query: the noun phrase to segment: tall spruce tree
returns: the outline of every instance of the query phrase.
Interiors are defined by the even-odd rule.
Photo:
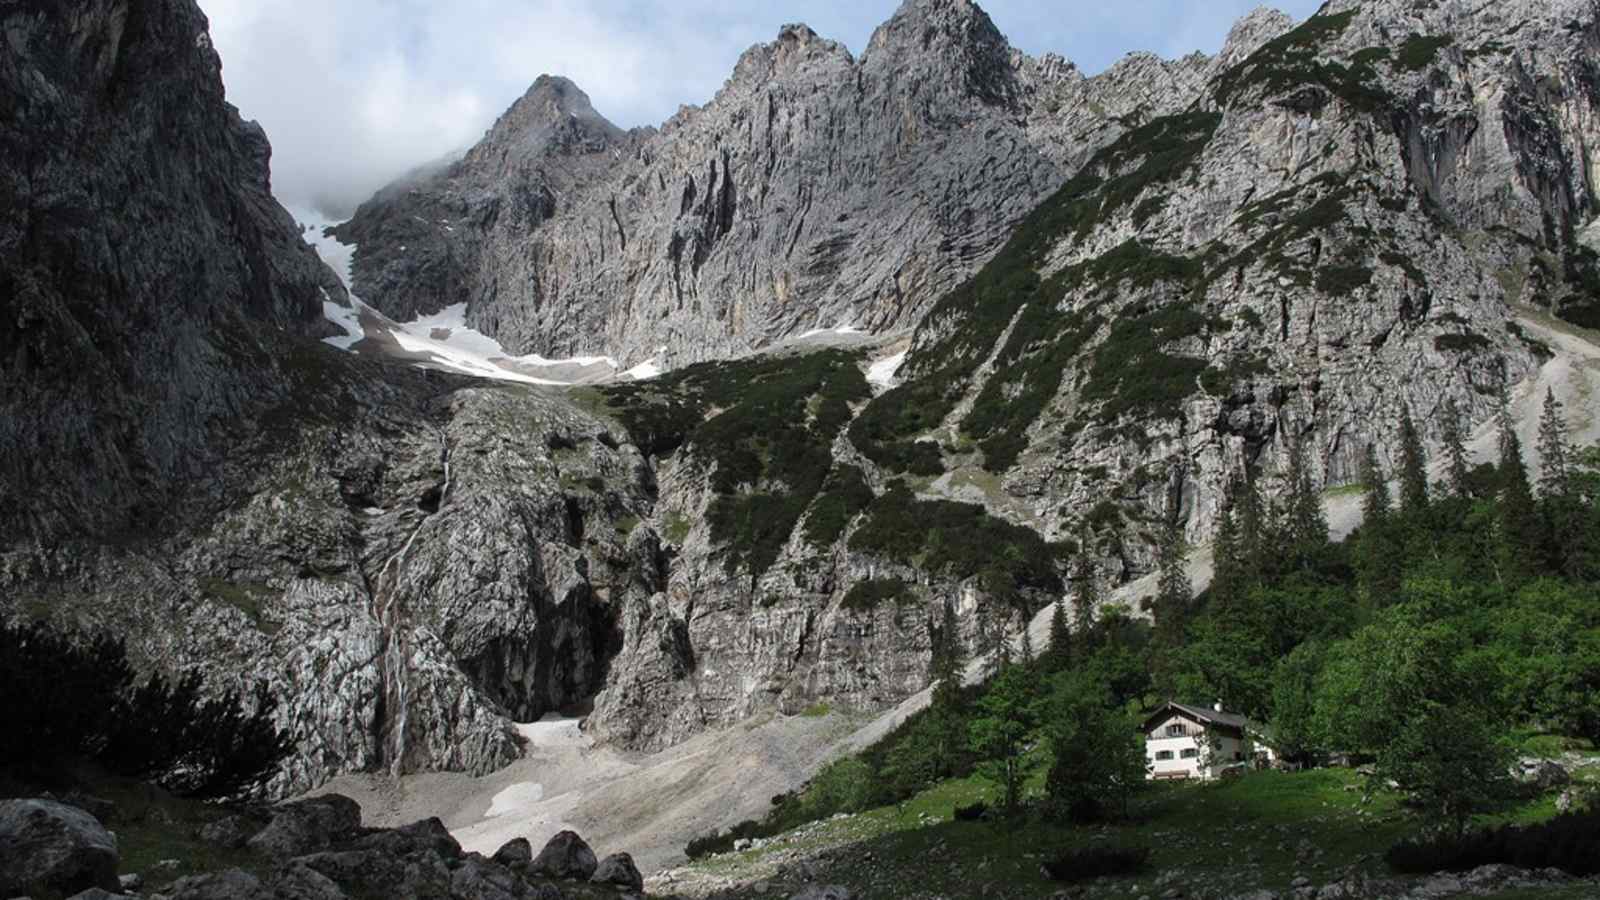
[[[1238,570],[1236,596],[1258,583],[1275,563],[1274,543],[1269,537],[1272,516],[1262,493],[1258,476],[1255,470],[1247,464],[1243,479],[1239,482],[1240,488],[1234,495],[1239,529],[1239,549],[1237,556],[1241,564]]]
[[[1548,390],[1541,415],[1538,439],[1541,467],[1539,478],[1539,507],[1543,524],[1542,546],[1549,565],[1569,578],[1581,579],[1587,567],[1585,561],[1591,555],[1589,534],[1585,527],[1583,503],[1574,488],[1575,454],[1568,440],[1566,423],[1562,406]]]
[[[1402,561],[1399,557],[1403,551],[1395,539],[1392,516],[1393,505],[1385,475],[1378,460],[1375,446],[1368,443],[1361,466],[1361,484],[1363,492],[1363,521],[1357,548],[1358,587],[1363,599],[1370,604],[1390,595],[1399,587]]]
[[[1509,404],[1503,396],[1498,416],[1499,440],[1499,464],[1497,470],[1496,538],[1498,571],[1503,581],[1519,581],[1527,572],[1540,543],[1539,521],[1521,445],[1510,410]]]
[[[942,622],[934,643],[934,654],[930,673],[934,683],[929,713],[930,729],[932,736],[934,768],[938,774],[949,774],[956,770],[957,761],[964,755],[968,742],[965,711],[966,695],[963,688],[965,663],[958,622],[953,605],[947,602],[944,606]]]
[[[1446,485],[1451,495],[1458,498],[1467,498],[1470,494],[1470,482],[1466,446],[1466,423],[1459,407],[1454,400],[1447,400],[1441,414],[1441,425],[1443,448],[1446,460]]]
[[[1301,568],[1309,568],[1329,539],[1329,531],[1308,452],[1309,437],[1290,439],[1288,467],[1286,477],[1289,494],[1286,511],[1287,537],[1291,552]]]
[[[1073,629],[1076,649],[1084,656],[1092,654],[1098,634],[1096,628],[1097,612],[1100,600],[1097,565],[1085,554],[1080,559],[1072,580],[1078,588],[1073,603]]]
[[[1392,509],[1392,501],[1385,475],[1378,460],[1375,445],[1369,443],[1365,449],[1360,472],[1363,501],[1364,523],[1382,524],[1386,521]]]
[[[1242,484],[1241,479],[1234,477],[1225,493],[1218,517],[1218,525],[1213,542],[1214,574],[1209,590],[1212,603],[1219,609],[1226,609],[1235,599],[1245,567],[1242,556],[1243,548],[1238,523],[1235,518],[1233,508]]]
[[[1021,618],[1020,651],[1020,658],[1023,665],[1031,667],[1037,659],[1031,636],[1030,619],[1024,614]]]
[[[1406,517],[1415,517],[1427,508],[1429,501],[1426,457],[1420,435],[1408,406],[1403,408],[1400,426],[1401,449],[1400,484],[1400,510]]]
[[[1570,493],[1571,453],[1568,444],[1565,419],[1562,413],[1562,406],[1555,398],[1552,390],[1547,390],[1541,415],[1537,446],[1541,459],[1541,472],[1538,480],[1540,496],[1546,499],[1564,497]]]
[[[1184,534],[1181,506],[1179,495],[1175,491],[1168,502],[1157,552],[1158,586],[1154,604],[1153,665],[1158,686],[1170,690],[1177,665],[1176,655],[1183,643],[1184,625],[1192,596],[1192,585],[1188,576],[1186,564],[1187,549]]]
[[[1072,635],[1068,620],[1067,606],[1065,596],[1058,596],[1053,606],[1049,635],[1050,642],[1045,652],[1043,660],[1046,669],[1051,672],[1060,672],[1069,668],[1072,656]]]

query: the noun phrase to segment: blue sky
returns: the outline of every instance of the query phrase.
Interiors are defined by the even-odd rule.
[[[468,146],[543,72],[568,76],[588,92],[600,112],[623,127],[660,123],[682,104],[701,104],[714,95],[744,48],[773,38],[782,23],[801,21],[859,53],[877,25],[892,16],[900,0],[760,0],[453,0],[198,0],[211,20],[230,98],[249,117],[262,121],[274,143],[274,190],[289,205],[349,206],[411,167]],[[1133,50],[1150,50],[1169,57],[1219,48],[1233,22],[1259,3],[1255,0],[990,0],[980,3],[1014,45],[1034,55],[1056,51],[1093,74]],[[1315,11],[1321,0],[1285,0],[1272,4],[1300,19]]]

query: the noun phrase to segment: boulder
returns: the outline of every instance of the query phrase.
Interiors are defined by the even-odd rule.
[[[271,886],[274,900],[349,900],[348,894],[334,880],[299,861],[295,860],[280,868],[274,876]]]
[[[256,877],[239,869],[229,869],[221,872],[183,878],[173,884],[163,893],[169,900],[273,900],[272,893],[264,888]]]
[[[224,817],[201,827],[197,834],[202,841],[225,849],[238,849],[244,847],[250,839],[263,830],[268,822],[248,816],[235,814]]]
[[[361,809],[354,800],[336,793],[276,807],[268,825],[246,842],[249,848],[267,857],[280,860],[328,849],[338,842],[352,837],[360,830]]]
[[[24,799],[0,801],[0,898],[32,893],[68,896],[92,888],[116,891],[120,888],[117,874],[119,855],[116,840],[93,816],[79,808],[48,800]]]
[[[438,818],[431,818],[398,828],[379,831],[361,838],[351,845],[351,849],[380,851],[392,856],[399,856],[421,852],[429,853],[449,863],[462,857],[462,848]]]
[[[443,898],[451,896],[451,871],[445,861],[429,850],[414,850],[399,856],[387,849],[353,849],[314,854],[294,859],[292,865],[308,867],[332,881],[343,893],[356,898]]]
[[[643,878],[629,853],[613,853],[600,862],[591,879],[595,883],[610,885],[637,892],[643,890]]]
[[[1560,764],[1552,760],[1530,757],[1519,760],[1512,773],[1518,782],[1534,790],[1542,792],[1565,786],[1571,782],[1571,776]]]
[[[492,862],[474,854],[465,858],[452,873],[450,886],[452,897],[474,900],[562,900],[563,896],[559,890],[548,884],[532,885],[506,866]]]
[[[502,865],[511,865],[531,862],[533,857],[531,844],[526,838],[518,837],[502,845],[492,856],[493,861]]]
[[[593,851],[581,837],[572,831],[563,831],[552,837],[528,868],[532,873],[560,879],[586,880],[593,876],[597,866],[597,858]]]
[[[101,888],[92,888],[74,895],[68,900],[136,900],[136,898],[125,894],[109,892]]]

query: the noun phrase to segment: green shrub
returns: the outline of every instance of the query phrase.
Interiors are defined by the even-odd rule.
[[[1051,880],[1071,883],[1091,880],[1102,877],[1114,877],[1134,874],[1142,870],[1148,861],[1151,854],[1150,848],[1140,847],[1093,846],[1072,849],[1042,864],[1042,868]]]
[[[913,602],[915,597],[907,583],[900,579],[876,579],[859,582],[852,586],[841,604],[844,609],[855,611],[871,611],[884,602],[893,602],[897,604]]]
[[[966,821],[971,822],[983,820],[989,812],[989,806],[981,800],[969,805],[956,807],[953,812],[953,820],[958,821]]]
[[[1062,584],[1056,563],[1065,548],[1046,544],[1036,531],[991,517],[981,506],[941,500],[919,500],[902,484],[897,484],[873,504],[865,521],[850,539],[850,549],[922,568],[926,571],[963,579],[981,575],[985,592],[1021,608],[1028,608],[1021,591],[1059,592]]]
[[[859,757],[851,756],[829,763],[813,778],[802,795],[804,803],[815,817],[822,818],[836,814],[863,811],[875,806],[880,794],[876,787],[877,779],[871,767]]]
[[[1374,273],[1373,269],[1359,265],[1334,265],[1321,268],[1317,273],[1316,286],[1319,291],[1330,296],[1344,296],[1370,284]]]
[[[1408,72],[1419,71],[1433,64],[1440,50],[1453,45],[1454,39],[1449,36],[1425,36],[1412,33],[1402,45],[1395,61],[1396,68]]]
[[[1354,18],[1354,9],[1340,13],[1314,15],[1296,29],[1265,44],[1245,60],[1222,74],[1217,80],[1216,97],[1223,106],[1231,106],[1255,87],[1267,95],[1280,94],[1305,85],[1319,85],[1348,104],[1365,111],[1376,112],[1389,106],[1393,99],[1381,86],[1374,64],[1386,56],[1366,49],[1353,55],[1349,65],[1319,58],[1322,47],[1342,34]]]
[[[1523,826],[1505,826],[1458,837],[1447,835],[1400,842],[1387,851],[1384,859],[1394,871],[1404,874],[1425,874],[1444,871],[1463,872],[1487,865],[1502,864],[1528,869],[1556,868],[1580,878],[1600,874],[1600,810],[1591,809],[1563,814],[1542,824]]]
[[[834,470],[813,503],[807,516],[804,532],[807,541],[814,546],[824,548],[830,546],[841,537],[852,521],[870,506],[875,497],[861,470],[855,466],[843,465]]]
[[[729,573],[744,569],[757,576],[772,566],[803,514],[826,483],[833,466],[831,444],[851,419],[850,404],[872,396],[853,351],[828,350],[798,356],[764,357],[727,363],[695,365],[647,383],[606,388],[609,403],[642,447],[682,449],[684,456],[712,469],[711,488],[715,495],[708,511],[712,542],[727,549],[725,565]],[[849,502],[861,502],[858,492]]]
[[[1440,335],[1435,338],[1434,344],[1436,349],[1441,352],[1468,353],[1475,352],[1489,348],[1493,345],[1486,337],[1473,333],[1451,334]]]

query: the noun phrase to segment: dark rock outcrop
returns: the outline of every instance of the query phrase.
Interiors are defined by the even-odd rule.
[[[591,881],[637,892],[643,890],[643,878],[629,853],[614,853],[600,861],[592,876]]]
[[[274,859],[287,859],[352,837],[361,828],[361,809],[355,801],[341,795],[332,794],[278,806],[266,827],[247,840],[246,845],[255,852]]]
[[[571,831],[562,831],[553,836],[527,867],[531,873],[559,879],[586,880],[594,875],[597,865],[597,859],[593,851],[579,835]]]
[[[115,837],[87,812],[46,799],[0,800],[0,897],[34,894],[63,896],[94,888],[115,892],[120,888],[117,873],[120,858]]]
[[[512,865],[531,862],[533,858],[531,843],[525,838],[518,837],[509,841],[497,850],[493,855],[492,860],[503,865]]]

